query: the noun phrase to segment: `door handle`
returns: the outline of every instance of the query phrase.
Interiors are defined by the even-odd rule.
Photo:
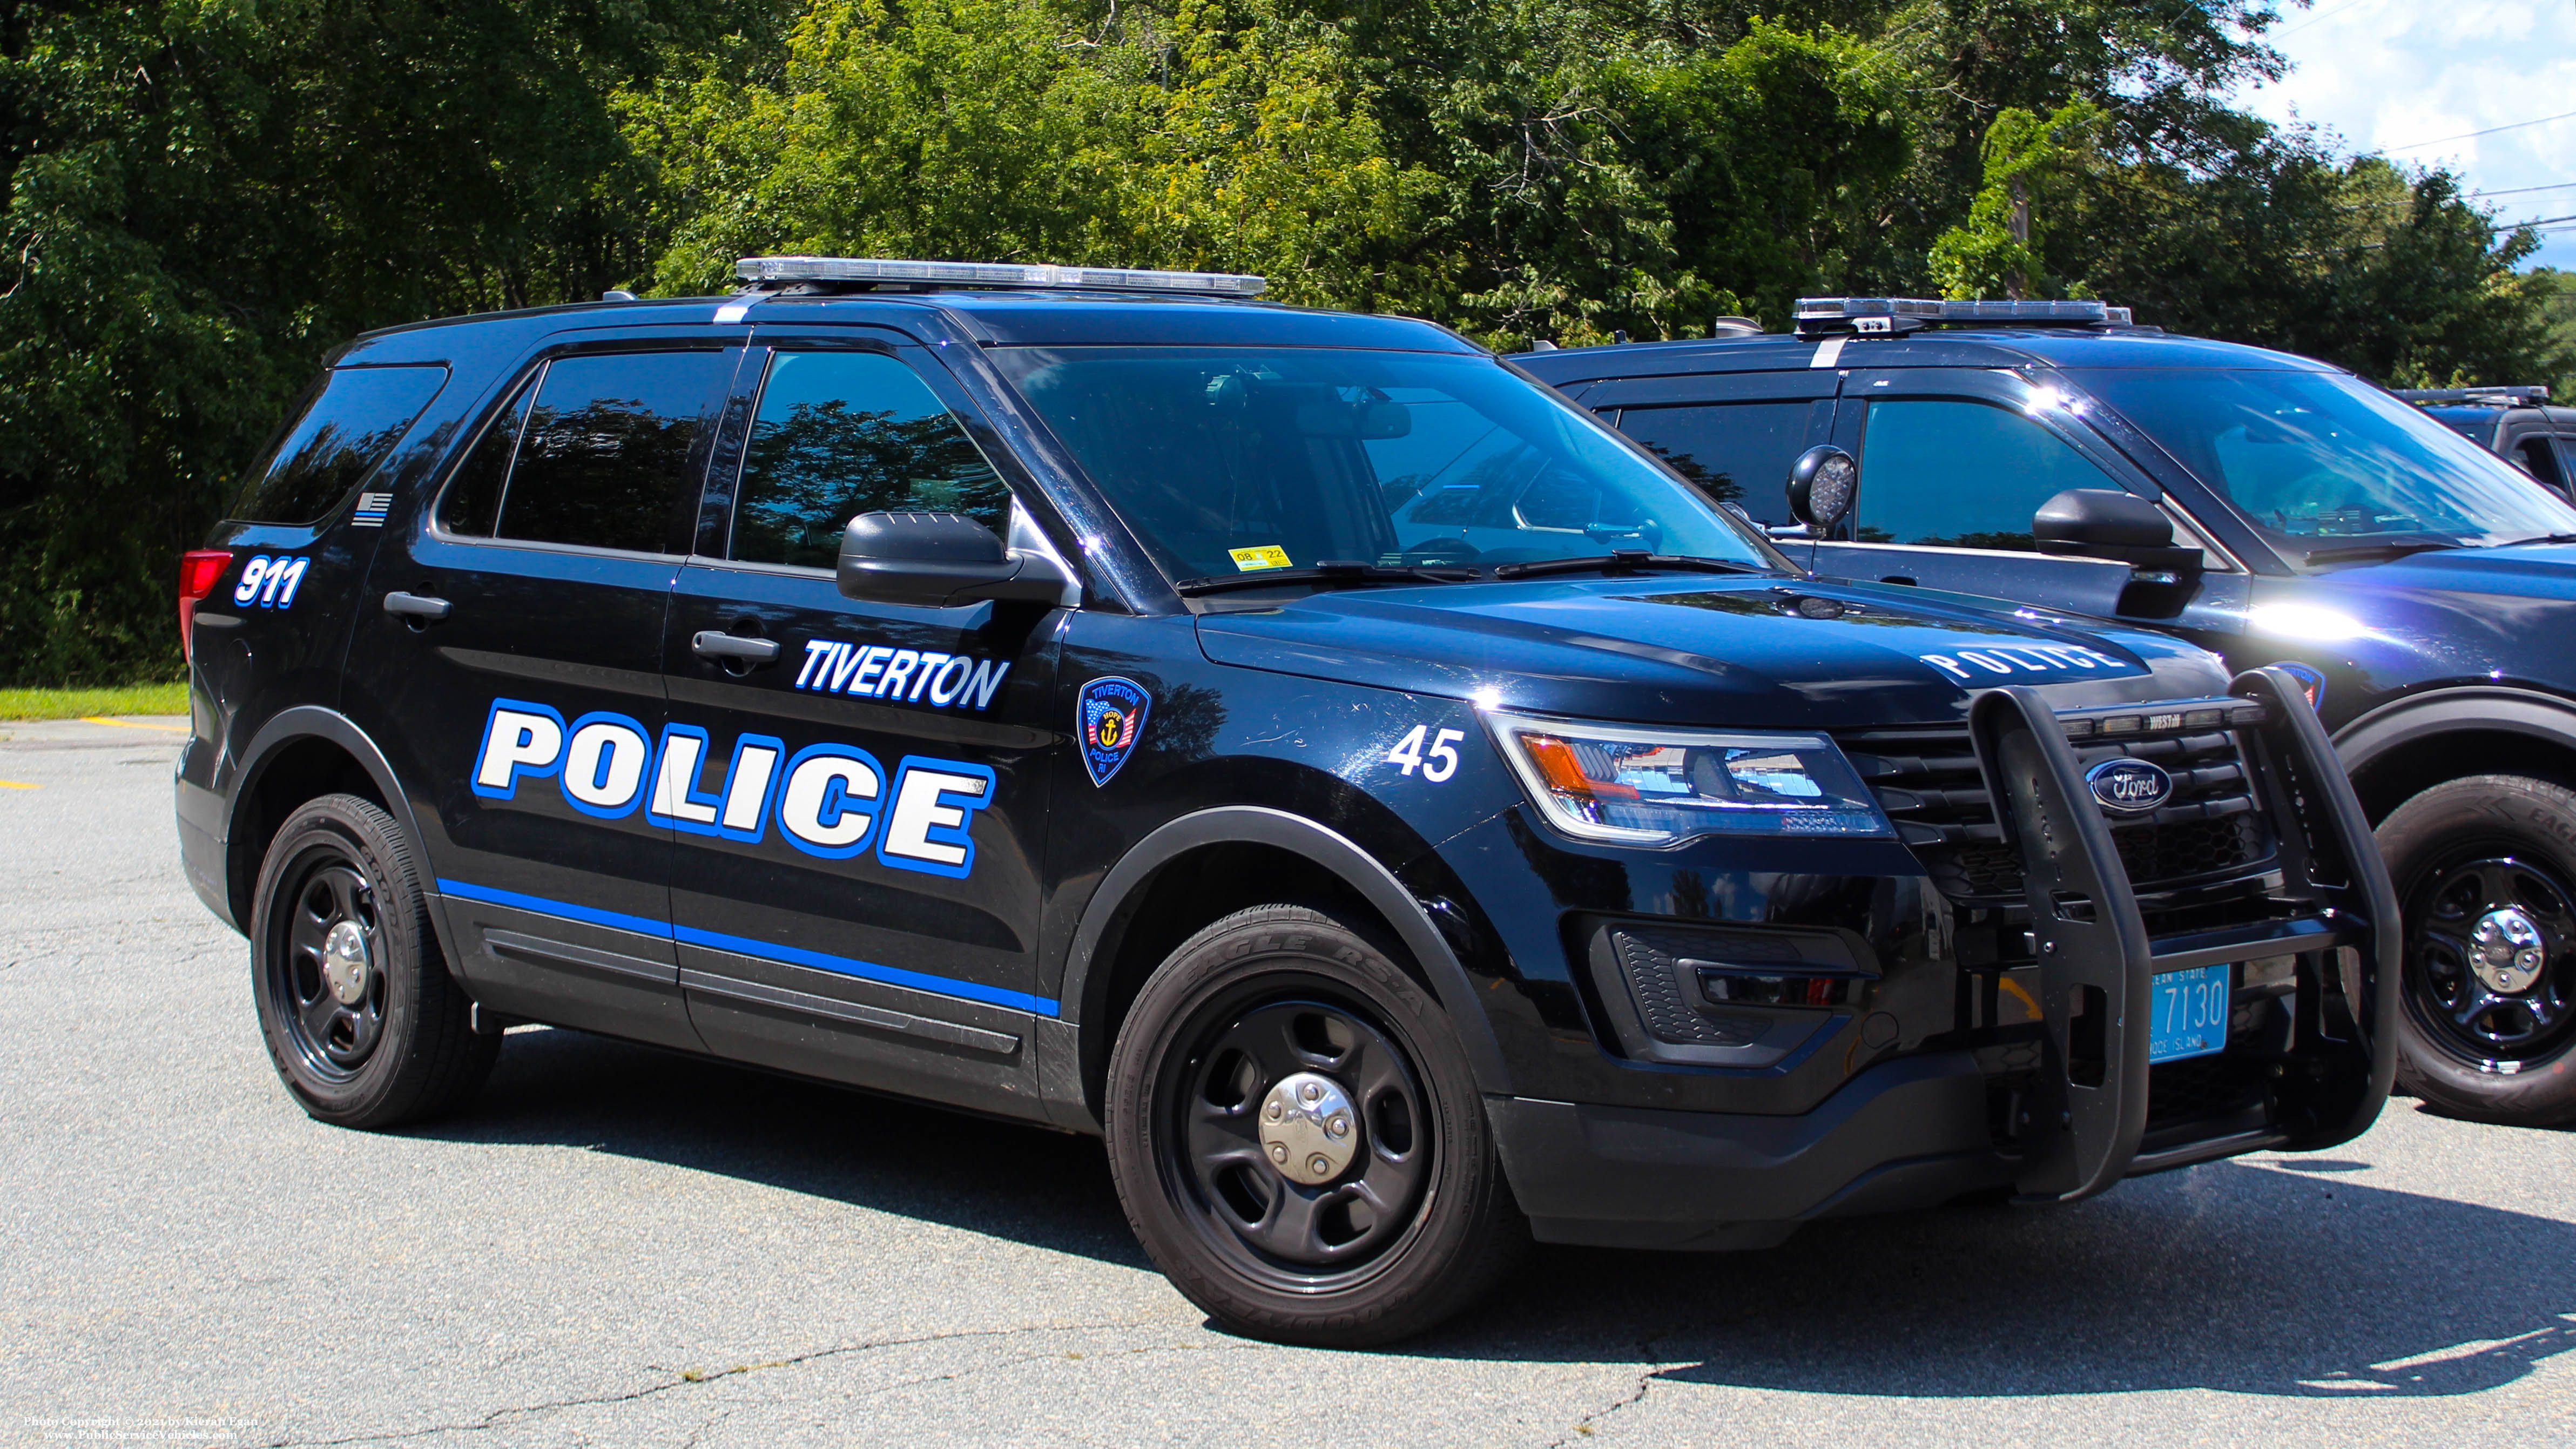
[[[404,591],[394,591],[387,594],[383,601],[383,609],[388,615],[430,621],[442,620],[449,616],[452,606],[447,599],[412,594]]]
[[[693,636],[692,651],[701,658],[719,661],[736,661],[765,664],[776,660],[781,649],[775,640],[735,635],[717,631],[700,631]]]

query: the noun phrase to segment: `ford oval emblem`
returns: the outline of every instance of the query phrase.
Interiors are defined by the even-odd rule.
[[[2094,798],[2105,810],[2122,814],[2136,814],[2151,811],[2166,802],[2174,791],[2174,782],[2166,770],[2148,761],[2123,758],[2105,761],[2092,767],[2085,776]]]

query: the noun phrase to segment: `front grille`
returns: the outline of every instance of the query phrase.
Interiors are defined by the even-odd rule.
[[[1906,842],[1947,895],[1970,902],[2019,903],[2024,877],[2018,855],[2005,844],[1967,731],[1963,728],[1900,728],[1842,732],[1837,739]],[[2134,890],[2168,888],[2240,870],[2269,858],[2272,847],[2255,806],[2237,735],[2225,729],[2192,731],[2178,728],[2111,741],[2070,742],[2082,769],[2122,756],[2151,761],[2171,773],[2176,787],[2170,800],[2151,814],[2131,819],[2106,816],[2113,842]]]

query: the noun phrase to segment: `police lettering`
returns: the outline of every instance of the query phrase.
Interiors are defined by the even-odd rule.
[[[702,727],[671,723],[655,744],[639,721],[615,713],[593,713],[567,724],[560,712],[539,702],[494,699],[473,767],[471,790],[486,799],[513,800],[525,781],[553,779],[572,808],[601,819],[625,818],[641,807],[650,823],[686,833],[757,844],[773,823],[786,844],[807,855],[841,860],[872,851],[882,866],[963,878],[974,864],[973,815],[990,804],[998,781],[990,767],[934,757],[906,756],[891,777],[868,751],[837,743],[815,743],[793,753],[776,737],[747,733],[736,740],[720,772],[714,771],[710,737]]]

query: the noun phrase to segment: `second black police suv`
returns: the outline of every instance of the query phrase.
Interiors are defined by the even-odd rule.
[[[2272,351],[2162,333],[2096,301],[1804,298],[1797,333],[1571,350],[1523,359],[1720,497],[1764,523],[1821,574],[1969,593],[2175,630],[2244,669],[2276,665],[2295,675],[2332,736],[2380,839],[2406,918],[2398,1079],[2420,1096],[2459,1116],[2538,1127],[2576,1122],[2576,619],[2576,510],[2534,478],[2555,479],[2563,410],[2523,406],[2539,388],[2419,393],[2420,410],[2333,366]],[[1798,517],[1781,481],[1805,453],[1838,480],[1838,510]]]
[[[736,297],[551,309],[373,333],[341,351],[181,583],[195,718],[177,789],[187,873],[209,907],[250,936],[261,1029],[285,1084],[322,1121],[388,1127],[470,1099],[512,1022],[545,1022],[1106,1136],[1121,1200],[1155,1262],[1220,1323],[1283,1340],[1364,1345],[1423,1329],[1499,1281],[1526,1240],[1710,1249],[1774,1244],[1803,1222],[2003,1193],[2042,1203],[2253,1149],[2320,1149],[2365,1129],[2389,1086],[2393,902],[2361,812],[2296,684],[2165,637],[1812,577],[1589,414],[1435,326],[1257,304],[1258,278],[777,257],[747,261]]]

